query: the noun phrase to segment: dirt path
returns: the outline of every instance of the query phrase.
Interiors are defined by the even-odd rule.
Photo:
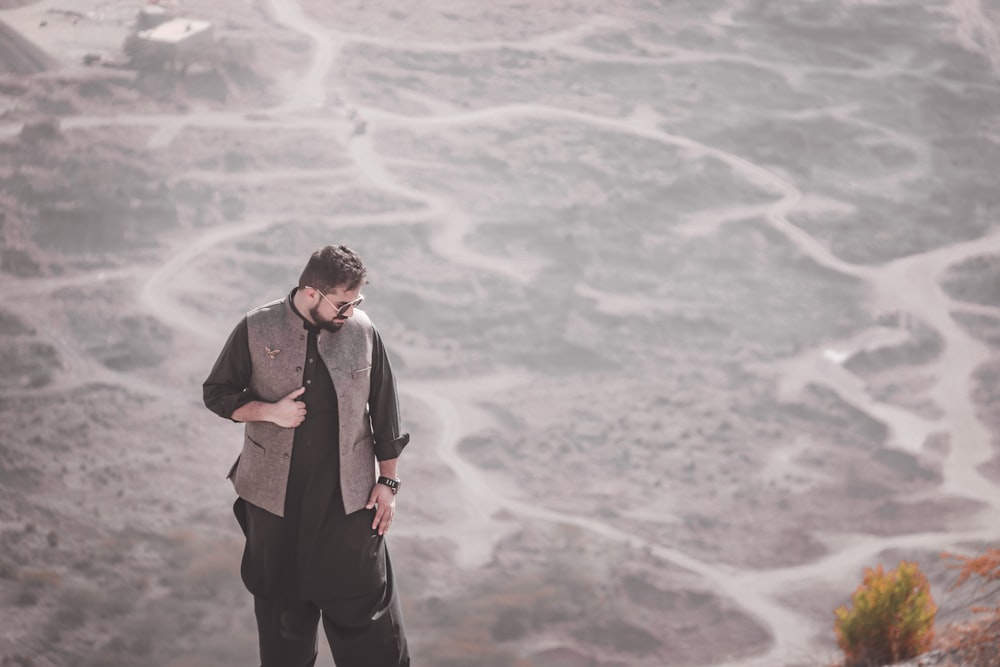
[[[814,629],[811,619],[780,602],[790,589],[821,579],[851,580],[885,548],[941,548],[971,539],[996,539],[1000,506],[995,487],[975,469],[992,454],[989,431],[978,419],[970,399],[972,372],[990,356],[988,350],[953,322],[948,312],[959,307],[938,286],[947,267],[982,253],[1000,253],[1000,234],[911,256],[883,266],[857,266],[839,259],[822,243],[789,221],[790,214],[804,207],[838,205],[810,199],[793,184],[741,156],[660,129],[661,118],[649,110],[624,120],[525,103],[412,118],[372,107],[357,110],[369,125],[366,134],[351,134],[351,125],[342,118],[310,116],[308,112],[326,106],[330,97],[326,82],[339,50],[348,44],[375,43],[385,48],[443,51],[513,48],[535,52],[557,51],[567,57],[599,61],[657,64],[726,58],[773,69],[792,81],[803,69],[739,57],[689,51],[648,58],[603,55],[577,46],[578,40],[604,24],[597,22],[529,40],[458,45],[404,43],[326,29],[311,21],[294,0],[269,0],[276,20],[308,37],[314,45],[312,61],[283,104],[254,119],[228,112],[146,116],[132,115],[65,119],[64,127],[149,126],[151,147],[165,147],[184,126],[252,128],[267,131],[315,128],[330,132],[346,145],[355,175],[376,189],[419,205],[419,211],[335,218],[338,225],[358,225],[433,222],[432,249],[446,262],[487,271],[515,283],[527,283],[534,275],[521,264],[472,250],[463,243],[472,223],[454,201],[402,184],[390,171],[391,160],[378,152],[371,137],[388,127],[443,128],[465,125],[500,125],[528,118],[570,123],[642,138],[681,150],[688,160],[715,160],[775,197],[774,203],[703,212],[685,223],[685,233],[710,233],[721,225],[763,217],[799,251],[819,265],[866,282],[872,296],[872,311],[904,310],[938,330],[945,344],[941,356],[927,368],[934,376],[933,398],[945,414],[934,421],[874,400],[862,382],[828,357],[830,347],[848,351],[855,341],[825,344],[783,365],[785,391],[791,397],[809,382],[830,387],[849,402],[891,428],[894,446],[918,452],[929,433],[943,431],[952,436],[941,492],[981,501],[987,508],[973,528],[961,533],[929,533],[891,537],[847,536],[836,550],[813,563],[764,571],[732,568],[701,560],[598,519],[551,510],[522,500],[516,488],[477,469],[458,454],[458,443],[490,422],[479,406],[489,392],[527,381],[524,375],[507,373],[437,382],[404,383],[403,389],[427,405],[441,423],[441,441],[428,444],[455,474],[456,513],[442,530],[475,536],[460,543],[459,563],[469,568],[485,561],[510,524],[494,518],[502,512],[529,520],[577,526],[603,538],[641,548],[703,577],[707,584],[750,613],[771,632],[773,644],[766,654],[725,664],[774,667],[810,654]],[[114,274],[143,277],[140,294],[148,312],[200,339],[216,337],[202,316],[189,309],[172,292],[177,278],[190,265],[225,243],[269,229],[274,222],[250,218],[203,233],[175,248],[167,260],[152,270],[132,269]],[[102,379],[149,392],[144,383],[99,367],[60,332],[47,332],[67,364],[55,388]],[[919,140],[882,127],[886,140],[914,152],[915,162],[880,184],[889,188],[928,172],[927,148]],[[15,295],[51,293],[66,284],[80,285],[108,278],[97,273],[70,279],[17,280],[0,288],[0,295],[9,303]],[[963,15],[974,16],[975,2],[958,2]],[[23,308],[17,311],[42,330],[33,315]],[[16,133],[20,126],[6,125],[0,134]],[[631,308],[661,307],[639,300]],[[841,118],[850,118],[850,110],[840,110]]]
[[[985,56],[992,65],[995,73],[1000,77],[1000,33],[995,21],[990,19],[987,11],[983,8],[981,0],[952,0],[949,9],[958,22],[957,37],[964,46],[970,50],[979,52]]]
[[[937,285],[945,268],[979,254],[1000,251],[1000,235],[930,251],[879,267],[851,265],[832,254],[826,246],[789,221],[789,215],[803,204],[803,194],[793,184],[737,155],[659,130],[656,116],[646,114],[641,123],[534,105],[512,105],[429,117],[407,117],[376,109],[361,109],[374,124],[416,127],[506,123],[513,119],[538,118],[581,123],[611,131],[635,135],[683,149],[693,159],[717,159],[754,184],[781,196],[764,210],[767,221],[803,254],[822,266],[867,282],[874,297],[873,313],[903,309],[934,327],[944,337],[944,351],[932,369],[936,379],[933,396],[946,414],[933,423],[905,410],[873,400],[860,381],[841,367],[826,360],[827,345],[805,355],[813,364],[792,366],[786,371],[797,386],[813,383],[830,386],[856,406],[891,428],[895,446],[918,452],[929,434],[941,430],[951,433],[953,443],[944,467],[943,493],[975,499],[990,509],[977,517],[980,528],[960,533],[927,533],[886,538],[864,537],[812,564],[766,571],[729,571],[635,536],[623,533],[598,520],[545,510],[509,497],[495,496],[483,508],[482,485],[465,485],[465,494],[478,494],[471,506],[492,510],[503,509],[525,518],[575,525],[614,540],[650,549],[662,558],[697,573],[768,626],[775,640],[771,651],[750,661],[742,659],[732,665],[775,665],[809,653],[812,624],[777,601],[792,585],[832,576],[848,578],[889,548],[938,548],[965,540],[995,538],[999,504],[994,486],[975,469],[991,455],[990,433],[976,416],[971,400],[971,373],[989,357],[988,350],[951,321],[949,311],[956,306]],[[455,391],[445,384],[436,388],[423,386],[420,392],[444,424],[444,442],[440,444],[460,481],[478,478],[458,457],[454,445],[468,428],[457,422],[456,415],[472,413],[476,404],[466,389]],[[880,129],[887,140],[913,152],[913,163],[875,185],[889,190],[929,172],[929,147],[917,138],[858,119],[856,123]],[[756,218],[761,206],[728,209],[711,223]],[[417,51],[427,46],[399,45]]]
[[[938,286],[942,273],[950,266],[977,255],[1000,252],[1000,234],[915,255],[879,267],[853,265],[833,255],[825,245],[788,220],[803,200],[803,194],[793,184],[737,155],[656,129],[656,119],[647,115],[643,123],[533,105],[512,105],[435,117],[412,118],[373,109],[363,110],[376,123],[411,126],[446,126],[468,124],[502,124],[515,119],[534,118],[583,123],[606,130],[630,134],[683,149],[694,159],[717,159],[747,180],[782,197],[764,209],[765,218],[798,249],[819,265],[868,282],[873,298],[873,317],[882,312],[902,310],[934,327],[944,338],[944,351],[930,369],[936,380],[932,394],[945,413],[941,419],[928,420],[907,410],[876,401],[867,391],[863,381],[825,357],[828,346],[806,353],[796,363],[787,365],[785,385],[801,388],[811,383],[830,386],[848,402],[888,426],[893,434],[893,446],[918,453],[929,435],[936,432],[949,432],[953,441],[945,465],[942,493],[977,500],[990,508],[977,519],[984,530],[973,533],[981,538],[998,534],[987,527],[997,525],[999,505],[995,487],[975,469],[992,455],[991,435],[976,415],[970,399],[972,372],[990,357],[988,349],[955,324],[948,313],[957,306]],[[766,617],[776,637],[775,650],[761,660],[785,659],[805,649],[800,625],[772,613]],[[780,569],[760,580],[781,582],[777,588],[755,585],[723,586],[745,609],[756,610],[769,607],[768,600],[787,585],[787,578]],[[915,154],[914,163],[883,182],[884,187],[928,173],[927,147],[915,139],[885,127],[886,138],[903,144]],[[869,541],[862,555],[853,550],[823,560],[825,568],[860,571],[865,562],[890,545],[909,545],[905,537],[882,541]],[[761,212],[761,206],[733,207],[711,221],[713,225],[725,220],[751,219]],[[954,534],[913,535],[912,547],[936,540],[947,542],[957,541]],[[578,517],[547,515],[553,520],[596,528]],[[703,562],[701,572],[717,583],[723,581],[714,569]],[[506,509],[540,518],[537,512],[509,504]],[[662,556],[682,566],[685,559],[666,551]],[[756,580],[757,572],[743,579]],[[649,308],[663,307],[650,301]]]

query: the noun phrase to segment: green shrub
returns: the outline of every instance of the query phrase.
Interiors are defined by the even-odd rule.
[[[834,625],[838,643],[845,655],[847,667],[868,667],[891,664],[911,658],[929,650],[934,634],[933,628],[937,608],[931,596],[927,579],[916,564],[902,561],[896,570],[884,572],[881,565],[874,569],[866,568],[863,583],[852,596],[852,609],[842,606],[835,610],[836,620]]]

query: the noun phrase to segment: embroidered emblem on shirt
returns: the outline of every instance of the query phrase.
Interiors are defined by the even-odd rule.
[[[265,346],[266,357],[273,359],[277,356],[280,351],[280,349],[273,350],[267,346]]]

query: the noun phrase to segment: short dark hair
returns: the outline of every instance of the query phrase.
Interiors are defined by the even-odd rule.
[[[339,287],[351,290],[367,283],[367,270],[359,255],[352,249],[344,245],[327,245],[313,252],[299,278],[299,288],[311,287],[326,293]]]

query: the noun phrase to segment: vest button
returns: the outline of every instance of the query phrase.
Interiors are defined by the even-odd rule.
[[[283,459],[289,459],[290,455],[288,453],[284,453],[286,454],[283,454]]]
[[[295,368],[297,372],[301,372],[303,367],[299,366]]]

